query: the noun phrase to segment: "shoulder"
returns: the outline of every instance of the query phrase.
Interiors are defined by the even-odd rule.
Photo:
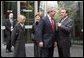
[[[14,30],[18,30],[19,32],[20,27],[19,29],[19,24],[17,22],[14,28]]]
[[[74,21],[69,17],[67,18],[69,22],[70,22]]]
[[[45,17],[41,17],[43,18],[40,20],[45,21],[46,21],[47,18],[48,20],[48,16],[43,16]]]
[[[5,19],[5,22],[8,22],[9,20],[10,19]]]
[[[19,26],[18,22],[17,24],[16,22],[15,28],[18,28]]]
[[[5,19],[3,23],[4,24],[8,24],[9,23],[9,19]]]
[[[42,19],[44,19],[48,18],[47,14],[46,16],[43,16]]]

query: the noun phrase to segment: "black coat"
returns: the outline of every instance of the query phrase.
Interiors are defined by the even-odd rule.
[[[32,32],[32,39],[34,43],[34,57],[40,57],[40,47],[38,47],[38,40],[36,38],[36,33],[37,35],[36,31],[38,27],[38,22],[37,22],[33,24],[31,32]]]
[[[6,21],[4,21],[3,25],[5,26],[4,35],[4,42],[5,40],[7,44],[11,39],[11,24],[9,19],[6,19]],[[13,29],[15,25],[16,24],[16,20],[14,18],[13,21]]]
[[[32,41],[37,41],[36,36],[37,33],[36,33],[38,26],[38,24],[39,22],[35,23],[32,25],[31,34],[32,32]]]
[[[13,40],[11,42],[14,47],[14,57],[25,57],[26,56],[25,51],[25,40],[24,35],[25,31],[25,27],[22,28],[20,24],[16,24],[16,26],[15,26],[13,31],[12,32],[11,39]]]

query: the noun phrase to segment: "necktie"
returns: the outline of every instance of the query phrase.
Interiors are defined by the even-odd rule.
[[[51,27],[53,31],[55,30],[55,26],[54,21],[55,20],[51,19]]]

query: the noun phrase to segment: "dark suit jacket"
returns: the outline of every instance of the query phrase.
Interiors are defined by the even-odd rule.
[[[53,46],[54,41],[56,41],[56,36],[55,35],[56,27],[54,32],[53,33],[51,26],[48,16],[46,16],[42,18],[38,25],[38,28],[36,29],[36,33],[35,37],[39,42],[42,41],[44,45],[42,46],[48,48]],[[55,26],[54,25],[54,27],[55,27]]]
[[[71,44],[69,36],[71,31],[72,31],[73,23],[73,21],[68,17],[62,22],[62,26],[60,27],[58,27],[57,32],[58,36],[57,41],[58,41],[58,45],[62,47],[67,45],[68,46],[70,47]]]
[[[10,42],[8,41],[12,39],[10,38],[11,36],[11,24],[9,19],[5,19],[7,20],[3,23],[6,29],[4,31],[4,38],[5,36],[4,40],[7,42]],[[15,18],[14,20],[13,18],[13,28],[15,26],[16,22]]]
[[[14,47],[14,56],[17,57],[25,57],[26,56],[25,51],[25,36],[24,38],[25,32],[25,27],[22,28],[20,24],[16,24],[13,31],[12,30],[11,39],[11,43]]]

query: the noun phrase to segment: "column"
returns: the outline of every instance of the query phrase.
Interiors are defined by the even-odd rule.
[[[17,18],[18,16],[19,14],[20,16],[20,1],[17,1]]]

